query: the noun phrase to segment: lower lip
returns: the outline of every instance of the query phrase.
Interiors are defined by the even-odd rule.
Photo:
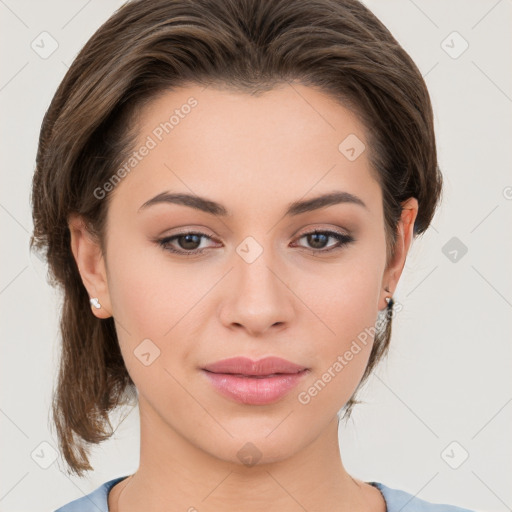
[[[204,370],[205,374],[214,387],[223,395],[233,399],[239,403],[253,405],[261,405],[270,404],[278,401],[299,383],[308,371],[306,370],[293,374],[283,374],[261,378],[236,376],[232,374],[226,374],[214,373]]]

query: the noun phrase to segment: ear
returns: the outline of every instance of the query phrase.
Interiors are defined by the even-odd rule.
[[[91,233],[87,228],[86,224],[82,217],[76,214],[71,214],[68,218],[68,225],[71,237],[71,249],[78,267],[83,283],[88,293],[90,298],[97,298],[96,307],[91,303],[91,308],[93,313],[96,317],[104,319],[112,316],[112,311],[109,294],[106,267],[104,258],[99,242]]]
[[[384,310],[387,306],[385,298],[393,295],[403,270],[408,252],[413,239],[413,233],[414,223],[418,213],[418,202],[416,198],[412,197],[401,203],[403,208],[397,228],[397,239],[394,257],[385,270],[382,283],[382,296],[380,302],[379,309]]]

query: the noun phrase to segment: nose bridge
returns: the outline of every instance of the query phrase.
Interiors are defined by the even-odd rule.
[[[274,293],[279,292],[280,285],[274,271],[270,270],[276,267],[281,267],[278,263],[278,256],[274,250],[271,235],[264,233],[264,229],[254,236],[250,235],[245,237],[238,245],[236,249],[237,258],[236,263],[237,270],[236,274],[239,281],[240,290],[247,292],[254,292],[267,294],[270,292]]]

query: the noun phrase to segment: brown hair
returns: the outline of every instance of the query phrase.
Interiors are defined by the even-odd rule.
[[[426,86],[417,66],[385,27],[366,7],[356,0],[136,0],[125,4],[104,23],[83,47],[60,84],[43,120],[31,193],[34,227],[30,247],[46,251],[50,282],[63,289],[63,304],[60,323],[62,348],[58,381],[54,394],[52,410],[62,453],[71,471],[79,475],[90,469],[88,443],[98,443],[113,435],[109,414],[134,387],[121,355],[113,319],[97,319],[90,311],[89,298],[71,251],[68,217],[71,212],[81,215],[104,249],[105,221],[110,195],[99,201],[93,191],[108,180],[129,154],[136,134],[135,113],[159,93],[185,84],[216,85],[254,94],[291,80],[319,88],[356,113],[367,129],[368,153],[374,174],[382,189],[388,263],[393,255],[402,201],[414,196],[420,205],[414,228],[415,236],[424,232],[430,224],[441,194],[442,178],[437,162],[432,107]],[[391,314],[383,330],[376,333],[371,355],[357,392],[388,349],[391,332]],[[344,407],[347,419],[356,401],[353,396]]]

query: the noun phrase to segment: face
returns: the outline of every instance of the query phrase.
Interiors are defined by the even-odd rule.
[[[314,88],[285,85],[259,96],[192,86],[167,92],[148,105],[139,119],[139,133],[134,160],[129,161],[111,195],[107,220],[104,289],[99,283],[93,292],[113,315],[124,360],[138,391],[141,418],[160,432],[169,431],[219,459],[240,463],[245,451],[262,462],[279,461],[297,452],[322,434],[354,392],[368,362],[373,340],[368,332],[376,323],[378,310],[386,307],[384,285],[393,290],[404,263],[399,259],[392,272],[386,266],[386,244],[381,190],[370,171],[364,128],[350,111]],[[237,366],[214,373],[204,369],[221,360],[242,356],[257,361],[270,356],[282,358],[305,370],[294,374],[282,367],[252,367],[259,377],[234,377],[224,373],[242,373],[248,368]],[[335,201],[314,204],[311,200],[332,193],[340,193]],[[180,194],[193,196],[179,203],[161,195]]]

